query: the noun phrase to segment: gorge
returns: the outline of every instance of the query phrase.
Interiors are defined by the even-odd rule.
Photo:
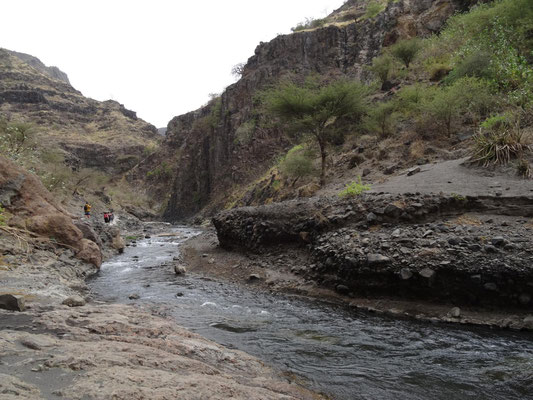
[[[197,110],[172,118],[167,127],[158,129],[115,101],[95,101],[73,88],[66,73],[27,54],[0,48],[0,397],[8,399],[173,399],[314,399],[462,399],[466,398],[523,399],[533,395],[533,237],[533,118],[533,3],[529,0],[349,0],[323,19],[309,19],[266,43],[261,42],[247,62],[235,67],[238,80]],[[335,84],[356,81],[360,87],[357,112],[319,117],[343,102]],[[293,100],[290,119],[271,106],[274,92]],[[327,145],[322,159],[308,121],[317,118]],[[102,219],[109,211],[117,216],[111,224]],[[82,215],[85,202],[92,205],[91,215]],[[325,183],[318,178],[323,161]]]

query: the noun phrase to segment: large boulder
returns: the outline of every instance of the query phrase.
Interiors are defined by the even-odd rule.
[[[47,237],[60,243],[65,244],[78,249],[84,236],[82,232],[73,224],[71,218],[57,212],[53,214],[39,215],[27,218],[26,223],[27,229],[31,231]]]
[[[79,247],[79,251],[76,253],[76,257],[82,260],[92,264],[99,268],[102,263],[102,253],[98,245],[90,240],[86,239],[82,239]]]

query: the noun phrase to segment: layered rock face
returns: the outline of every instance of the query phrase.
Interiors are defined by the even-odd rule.
[[[465,197],[415,194],[395,195],[368,194],[353,200],[343,200],[336,198],[319,198],[278,203],[266,206],[240,208],[219,213],[213,220],[221,247],[227,248],[242,248],[256,252],[287,251],[294,247],[306,249],[313,261],[294,266],[304,277],[342,294],[353,296],[388,296],[449,302],[456,304],[495,305],[502,307],[523,307],[529,310],[533,304],[533,270],[530,260],[533,249],[530,219],[533,215],[530,198]]]
[[[112,174],[121,173],[129,169],[143,158],[146,147],[158,143],[160,138],[155,127],[138,118],[134,112],[126,109],[123,105],[111,100],[100,102],[85,97],[71,86],[66,75],[55,67],[47,67],[35,57],[21,53],[0,49],[0,117],[7,120],[31,123],[40,139],[40,143],[56,150],[61,149],[65,159],[71,168],[97,168]]]
[[[386,10],[373,19],[361,19],[366,1],[349,1],[327,18],[331,25],[320,29],[279,36],[268,43],[261,43],[244,67],[241,79],[227,88],[220,98],[201,109],[175,118],[168,124],[165,152],[179,153],[180,158],[176,167],[176,176],[166,214],[167,219],[175,220],[192,215],[210,202],[217,201],[222,204],[223,193],[234,187],[243,185],[263,174],[273,157],[286,147],[287,143],[276,129],[254,125],[254,97],[258,91],[287,74],[303,76],[312,72],[331,77],[346,76],[365,79],[364,67],[376,56],[384,45],[392,44],[399,38],[430,34],[439,30],[449,16],[462,7],[464,2],[451,0],[403,0],[389,3]]]

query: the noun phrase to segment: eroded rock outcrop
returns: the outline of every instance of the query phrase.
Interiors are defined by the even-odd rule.
[[[374,19],[360,19],[365,2],[359,1],[349,1],[327,18],[332,24],[323,28],[279,36],[267,43],[261,43],[244,67],[241,79],[236,83],[228,87],[218,100],[213,101],[202,109],[174,118],[168,125],[166,145],[161,157],[169,159],[171,153],[178,152],[180,156],[175,169],[175,178],[166,214],[167,219],[174,220],[193,215],[210,202],[214,202],[214,208],[223,204],[229,188],[245,184],[263,174],[273,157],[288,145],[276,129],[252,126],[254,98],[257,91],[287,74],[303,75],[313,72],[332,77],[348,76],[365,79],[364,66],[370,63],[384,45],[392,44],[399,38],[430,34],[439,30],[450,15],[465,6],[465,1],[445,0],[402,0],[388,3],[387,8]]]
[[[0,156],[0,204],[12,215],[7,223],[18,228],[26,229],[36,234],[47,238],[53,242],[68,246],[74,250],[79,258],[99,267],[102,261],[102,256],[100,248],[96,243],[84,238],[84,234],[73,222],[74,217],[55,201],[36,176],[24,170],[5,158]]]
[[[284,202],[260,207],[248,207],[222,212],[213,219],[221,246],[227,248],[242,248],[257,252],[266,252],[283,246],[305,248],[313,261],[307,265],[294,265],[299,273],[321,285],[347,295],[364,296],[389,296],[465,304],[509,306],[531,309],[533,305],[533,270],[530,259],[533,249],[531,218],[533,214],[531,199],[519,198],[466,197],[437,195],[389,195],[368,194],[354,200],[325,198]]]

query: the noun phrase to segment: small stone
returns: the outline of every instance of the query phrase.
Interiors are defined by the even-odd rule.
[[[340,284],[336,286],[336,291],[341,294],[348,294],[350,290],[346,285],[345,285]]]
[[[24,311],[25,307],[25,300],[23,296],[8,294],[0,295],[0,308],[13,311]]]
[[[149,235],[145,235],[145,239],[149,239],[152,237]]]
[[[390,258],[380,254],[368,254],[367,259],[367,263],[370,265],[376,265],[385,264],[389,262]]]
[[[419,273],[419,275],[425,278],[430,279],[434,277],[436,273],[435,271],[429,268],[423,268]]]
[[[203,254],[202,255],[203,258],[207,258],[208,256],[209,255],[205,253]]]
[[[485,252],[488,253],[496,253],[500,252],[498,250],[495,246],[491,245],[485,245],[484,248]]]
[[[459,318],[461,315],[461,309],[458,307],[454,307],[449,311],[448,315],[453,318]]]
[[[399,229],[397,229],[393,231],[391,235],[394,238],[399,238],[401,235],[401,230]]]
[[[370,244],[370,240],[369,238],[365,238],[361,240],[361,244],[364,246],[368,246]]]
[[[492,238],[491,241],[492,245],[497,246],[501,246],[505,244],[506,242],[506,241],[503,237],[499,236]]]
[[[468,246],[469,250],[474,251],[481,251],[482,249],[481,245],[477,244],[472,244]]]
[[[365,177],[371,173],[371,170],[367,168],[365,168],[362,173],[362,177]]]
[[[523,320],[524,326],[524,328],[531,330],[533,330],[533,315],[528,315],[530,316],[526,316]]]
[[[385,214],[393,217],[397,217],[400,215],[401,211],[401,209],[395,205],[393,204],[389,204],[385,207],[384,212]]]
[[[183,265],[177,264],[174,267],[174,271],[176,275],[182,275],[186,273],[186,269]]]
[[[508,243],[504,245],[504,250],[509,251],[511,251],[517,249],[517,246],[511,243]]]
[[[435,232],[431,230],[428,230],[424,232],[422,236],[423,238],[427,238],[426,237],[431,235]]]
[[[176,297],[183,297],[184,295],[184,293],[182,292],[177,292],[176,295]]]
[[[140,298],[139,294],[134,293],[134,294],[129,295],[128,298],[131,300],[135,300]]]
[[[299,235],[303,242],[310,243],[310,240],[309,236],[310,236],[309,232],[308,232],[303,231],[299,233]]]
[[[413,275],[413,274],[409,268],[402,268],[400,271],[400,275],[402,280],[406,280],[410,279]]]
[[[460,239],[456,237],[453,237],[448,239],[448,243],[453,246],[461,244],[460,243]]]
[[[376,221],[377,219],[377,215],[372,212],[371,212],[367,214],[366,219],[368,223],[372,223]]]
[[[420,166],[415,167],[411,168],[407,171],[407,176],[411,176],[420,172],[421,170]]]
[[[256,281],[261,279],[261,277],[257,274],[250,274],[248,278],[249,281]]]
[[[62,304],[71,307],[76,307],[83,306],[87,303],[86,302],[84,298],[80,296],[75,295],[73,296],[67,297],[67,298],[63,300]]]
[[[208,260],[209,265],[210,264],[214,264],[215,262],[215,258],[212,258]]]

